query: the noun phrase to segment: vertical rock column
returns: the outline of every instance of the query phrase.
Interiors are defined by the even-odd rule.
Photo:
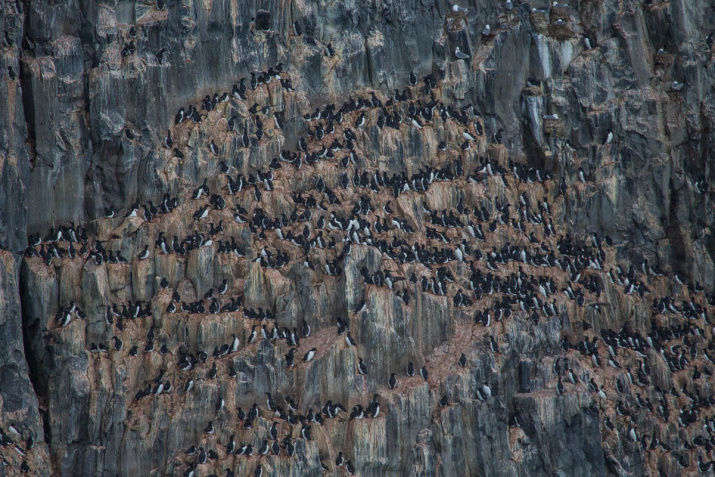
[[[27,461],[33,475],[49,475],[49,452],[44,440],[43,427],[41,423],[37,399],[30,379],[24,350],[21,317],[21,308],[18,279],[19,274],[18,261],[10,252],[0,251],[0,348],[4,351],[0,352],[0,427],[7,429],[12,425],[20,432],[20,436],[11,436],[20,449],[25,450],[27,439],[32,436],[36,443],[32,453],[27,454]],[[10,462],[11,468],[5,471],[12,475],[18,473],[23,459],[17,452],[3,452],[4,457]]]

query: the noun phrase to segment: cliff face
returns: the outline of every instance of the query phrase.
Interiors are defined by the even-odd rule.
[[[37,475],[171,475],[252,474],[260,465],[266,475],[344,475],[350,466],[335,465],[340,451],[360,475],[671,475],[705,473],[713,457],[712,328],[715,255],[712,158],[715,72],[711,32],[715,11],[708,2],[579,2],[563,5],[489,2],[458,11],[441,1],[166,1],[94,2],[30,0],[4,3],[0,23],[5,33],[0,58],[0,244],[0,345],[0,407],[5,473],[18,474],[23,461]],[[253,456],[235,454],[244,445],[253,445]],[[244,417],[256,402],[258,415]]]

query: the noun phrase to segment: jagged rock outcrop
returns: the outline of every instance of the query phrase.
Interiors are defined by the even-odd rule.
[[[195,473],[251,475],[259,464],[268,475],[300,475],[345,475],[347,468],[334,465],[340,451],[355,464],[358,475],[686,475],[707,472],[713,443],[711,325],[715,289],[712,130],[715,103],[712,35],[715,13],[703,2],[579,2],[568,5],[486,2],[457,12],[444,2],[171,1],[91,2],[5,2],[0,23],[5,32],[0,59],[0,244],[0,295],[3,349],[0,428],[14,443],[1,449],[13,476],[24,460],[37,475],[180,475],[197,465],[200,454],[186,455],[192,445],[218,454]],[[346,409],[326,412],[323,424],[309,421],[311,440],[301,435],[302,425],[287,418],[289,396],[297,403],[296,415],[319,414],[328,399]],[[377,392],[381,406],[380,415],[351,420],[353,406],[366,406]],[[277,422],[280,455],[257,455],[273,424]],[[299,335],[300,345],[260,336],[265,325]],[[255,447],[253,457],[227,455],[230,437]],[[373,172],[405,175],[400,187],[378,184]],[[177,110],[193,105],[201,119],[175,122]],[[265,76],[269,68],[275,74],[269,84],[250,85],[252,72]],[[261,408],[250,429],[241,414],[255,403]],[[440,223],[442,210],[455,212],[462,225]],[[284,412],[280,418],[266,404],[265,393],[271,393]],[[304,119],[331,104],[337,109],[314,120]],[[470,232],[466,223],[483,226],[485,241]],[[211,193],[191,199],[204,180]],[[407,88],[411,100],[387,102]],[[386,286],[384,272],[406,280]],[[220,352],[236,335],[238,351]],[[230,190],[233,177],[245,181],[241,191]],[[377,126],[399,114],[403,124]],[[409,102],[433,111],[409,113]],[[349,103],[341,122],[331,115]],[[310,363],[301,360],[312,347],[317,354]],[[409,362],[418,369],[413,377],[404,376]],[[233,95],[243,77],[248,91]],[[421,92],[427,74],[436,85]],[[336,128],[319,140],[318,128]],[[301,333],[304,319],[311,327],[310,337]],[[368,221],[347,230],[349,219]],[[331,223],[331,211],[348,223]],[[469,58],[454,58],[457,45]],[[462,243],[463,261],[452,255]],[[332,194],[317,189],[319,177]],[[208,218],[192,217],[205,206]],[[360,357],[369,374],[357,372]],[[344,342],[348,330],[358,346]],[[294,367],[286,357],[295,346]],[[209,311],[215,297],[221,312]],[[287,436],[296,453],[288,457]],[[408,85],[413,70],[419,84]],[[396,372],[397,388],[387,385]]]

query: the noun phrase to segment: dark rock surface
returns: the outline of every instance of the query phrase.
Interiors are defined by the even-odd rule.
[[[708,2],[575,2],[567,6],[516,2],[511,12],[500,2],[463,4],[469,12],[455,12],[443,1],[167,0],[164,10],[149,0],[96,2],[28,0],[3,3],[0,23],[0,245],[0,347],[0,428],[20,446],[31,434],[37,443],[26,457],[3,445],[4,473],[15,476],[23,459],[37,475],[182,475],[198,458],[184,453],[191,445],[217,451],[220,458],[198,467],[196,475],[225,474],[250,475],[260,462],[268,475],[321,475],[321,460],[335,476],[347,472],[333,464],[340,450],[357,465],[358,475],[669,475],[702,473],[697,461],[715,457],[695,439],[713,434],[712,400],[711,327],[704,316],[684,309],[689,301],[714,316],[707,298],[715,291],[714,180],[715,59],[711,41],[715,10]],[[435,101],[458,109],[472,103],[476,113],[466,125],[437,117],[420,131],[405,120],[399,130],[375,127],[381,109],[366,108],[366,127],[354,127],[360,112],[349,113],[339,130],[355,129],[359,165],[343,168],[336,164],[347,152],[296,170],[285,162],[259,205],[271,219],[292,214],[295,193],[327,199],[313,189],[321,176],[343,204],[329,209],[348,217],[356,200],[370,194],[378,216],[387,200],[416,233],[385,233],[430,247],[454,249],[463,239],[484,252],[510,246],[538,248],[512,226],[502,224],[477,245],[464,228],[435,227],[421,209],[454,209],[461,200],[470,211],[485,204],[494,219],[497,203],[512,203],[511,219],[519,220],[519,197],[525,193],[535,213],[546,198],[555,232],[589,248],[592,234],[614,239],[604,250],[603,270],[584,267],[582,279],[598,277],[603,290],[597,295],[560,268],[523,265],[528,275],[556,280],[555,295],[557,313],[534,322],[513,303],[513,315],[487,327],[473,320],[476,311],[496,313],[500,292],[465,308],[453,306],[456,291],[470,291],[470,265],[452,259],[447,266],[457,278],[445,296],[424,292],[409,276],[432,276],[438,267],[396,262],[373,246],[353,244],[349,254],[341,255],[345,233],[323,230],[338,246],[310,250],[311,271],[301,251],[262,226],[266,239],[234,220],[235,205],[254,213],[253,187],[230,197],[219,163],[224,160],[232,177],[265,171],[282,150],[298,151],[298,138],[308,138],[311,152],[320,149],[302,116],[326,105],[377,93],[382,102],[407,87],[409,72],[436,77]],[[451,165],[457,159],[465,170],[464,177],[432,183],[428,191],[400,194],[338,185],[343,170],[414,174]],[[86,254],[51,261],[21,255],[37,233],[49,251],[48,230],[72,224],[85,227],[89,252],[97,241],[130,263],[100,263]],[[275,418],[265,405],[265,392],[294,398],[302,415],[332,399],[348,411],[312,428],[313,440],[300,439],[300,428]],[[314,330],[295,351],[295,367],[286,366],[287,344],[262,340],[247,344],[252,327],[267,322],[246,318],[246,308],[273,310],[277,326],[300,329],[305,318]],[[290,92],[275,80],[206,113],[200,101],[281,62],[296,92]],[[166,313],[175,290],[190,304],[225,281],[229,297],[242,297],[242,311],[216,314]],[[618,350],[619,369],[609,366],[604,329],[649,337],[657,327],[677,330],[662,353],[656,347]],[[509,170],[512,162],[551,171],[553,180],[535,184],[498,176],[466,180],[484,157]],[[182,239],[223,219],[224,232],[183,256],[153,247],[160,233]],[[279,440],[291,433],[297,456],[256,457],[273,421],[279,422]],[[643,298],[608,280],[607,270],[633,263],[650,293]],[[361,267],[409,278],[395,288],[410,293],[409,305],[395,299],[395,290],[364,283]],[[191,215],[208,200],[189,197],[204,179],[228,204],[198,222]],[[107,321],[108,308],[140,302],[150,313],[142,318]],[[381,417],[349,420],[352,406],[368,404],[374,393],[381,395]],[[177,210],[144,221],[144,205],[159,205],[165,192],[179,199]],[[255,261],[263,250],[288,252],[291,263],[273,270]],[[254,458],[226,457],[225,445],[234,433],[237,441],[254,444]],[[554,363],[558,360],[581,378],[559,395]],[[562,345],[599,337],[601,360]],[[174,125],[176,112],[192,103],[203,114],[203,122]],[[249,432],[236,420],[237,406],[247,411],[255,401],[262,409]],[[189,371],[178,370],[180,357],[206,350],[210,358]],[[257,138],[252,104],[269,107],[262,141]],[[214,360],[210,352],[233,338],[240,338],[240,351]],[[73,302],[86,314],[63,327],[55,321]],[[358,346],[352,349],[335,330],[335,318],[346,320]],[[656,435],[668,450],[628,440],[632,422],[650,444]],[[670,295],[680,311],[659,313],[650,302]],[[645,359],[650,367],[647,386],[627,376]],[[586,293],[585,307],[560,292],[571,282]],[[403,376],[409,362],[429,367],[430,379]],[[169,381],[172,391],[136,399],[137,391]],[[218,241],[235,238],[245,255],[219,253]],[[485,132],[461,152],[464,128],[475,135],[477,122]],[[544,225],[527,225],[554,251],[558,239],[544,236]],[[590,378],[607,387],[605,401],[587,387]],[[427,238],[427,226],[444,232],[452,244]],[[183,160],[162,146],[168,129]],[[512,260],[497,273],[503,280],[520,269]],[[324,264],[339,259],[342,274],[328,276]],[[329,214],[314,207],[309,232],[314,238],[318,216]],[[698,420],[684,424],[680,413],[695,409]],[[677,369],[677,360],[696,348],[685,369]],[[656,411],[637,405],[636,394],[649,399]],[[367,377],[355,372],[360,356],[369,368]],[[492,399],[478,399],[485,381],[492,389]],[[319,352],[311,364],[300,360],[314,346]],[[397,372],[399,387],[390,391],[386,380]],[[240,144],[244,127],[252,137],[249,148]],[[227,120],[238,117],[236,133],[227,131]],[[114,351],[112,335],[123,339],[123,350]],[[416,103],[431,100],[410,87]],[[124,217],[138,201],[139,217]],[[203,433],[210,420],[217,427],[214,435]],[[281,131],[273,127],[273,113],[284,123]],[[304,223],[283,228],[299,235]],[[456,362],[462,352],[468,357],[466,369]],[[156,350],[145,351],[151,331]],[[457,45],[470,59],[455,59]],[[660,273],[641,273],[645,262]],[[89,351],[101,342],[110,352]],[[150,259],[137,260],[148,244]],[[208,377],[215,362],[219,379]],[[226,409],[213,412],[220,397]],[[195,390],[182,392],[190,378]],[[475,267],[487,275],[485,260]]]

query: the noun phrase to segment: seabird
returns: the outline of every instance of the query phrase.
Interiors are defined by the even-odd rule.
[[[314,357],[317,351],[317,348],[313,348],[310,350],[304,355],[303,360],[305,362],[310,362]]]
[[[248,340],[249,343],[253,343],[256,341],[258,334],[256,330],[257,325],[254,325],[250,334]]]
[[[463,13],[468,13],[469,10],[466,8],[461,7],[457,4],[454,4],[452,7],[452,11],[456,13],[460,12]]]
[[[363,360],[360,356],[358,359],[359,361],[358,366],[358,370],[359,374],[364,375],[368,374],[368,370],[367,366],[363,363]]]
[[[490,341],[490,348],[493,353],[498,353],[499,351],[498,343],[492,335],[488,335],[488,337]]]
[[[458,46],[455,49],[455,53],[456,58],[461,59],[468,59],[469,57],[470,56],[462,52]]]
[[[134,203],[131,208],[130,211],[125,217],[136,217],[139,209],[140,208],[138,203]]]
[[[208,208],[208,204],[206,206],[199,208],[193,215],[194,220],[199,220],[203,219],[207,217],[209,212]]]
[[[219,155],[219,151],[218,147],[214,142],[213,140],[212,140],[209,146],[209,148],[211,152],[214,156],[218,156]]]
[[[428,371],[425,364],[423,366],[420,370],[420,374],[422,378],[426,381],[428,380]]]
[[[346,343],[350,346],[356,346],[356,342],[355,341],[351,336],[349,331],[348,331],[345,338]]]
[[[116,351],[120,351],[122,348],[123,347],[123,343],[121,339],[116,336],[111,337],[114,341],[114,346]]]
[[[150,246],[146,245],[143,251],[138,255],[138,259],[140,260],[144,260],[148,258],[150,253],[149,252],[149,247]]]
[[[222,283],[218,288],[219,294],[224,295],[228,290],[228,286],[227,279],[224,279]]]
[[[215,432],[215,428],[213,425],[212,421],[209,421],[207,426],[204,431],[207,434],[214,434]]]
[[[586,182],[585,174],[582,168],[579,168],[579,173],[578,171],[579,179],[582,183],[584,183]]]
[[[171,149],[173,146],[173,141],[171,137],[171,131],[169,130],[167,131],[167,135],[165,138],[164,143],[164,147],[168,149]]]
[[[239,345],[240,344],[239,340],[236,336],[235,334],[232,334],[233,339],[230,350],[235,353],[236,352],[238,351]]]
[[[410,377],[414,376],[415,372],[415,369],[412,362],[410,361],[406,369],[406,374],[409,378]]]
[[[489,24],[486,24],[481,33],[482,33],[483,36],[489,36],[491,32],[491,29]]]
[[[391,373],[391,375],[388,381],[388,382],[390,389],[395,389],[397,385],[396,373]]]
[[[681,83],[677,81],[673,81],[671,84],[670,89],[677,92],[681,91],[684,89],[685,85],[684,83]]]

